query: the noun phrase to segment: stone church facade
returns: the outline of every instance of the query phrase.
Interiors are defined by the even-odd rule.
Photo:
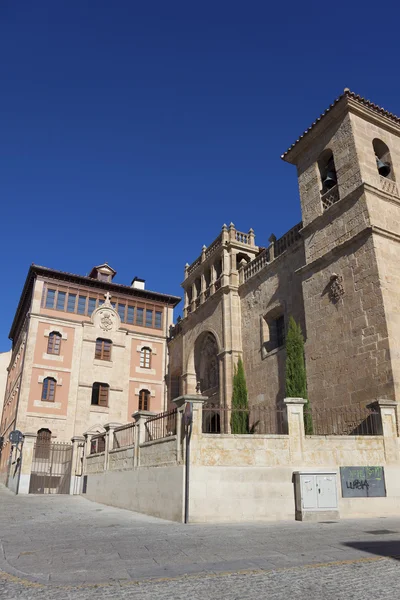
[[[285,394],[285,338],[290,314],[301,325],[304,336],[308,391],[311,406],[324,408],[368,404],[378,398],[398,400],[400,389],[400,317],[399,304],[400,282],[400,196],[396,180],[400,175],[400,118],[346,89],[343,93],[282,156],[283,160],[296,166],[299,183],[302,221],[278,240],[272,235],[263,247],[256,245],[254,231],[239,232],[233,224],[224,225],[220,234],[185,270],[183,318],[171,329],[169,344],[169,399],[199,391],[215,405],[230,407],[234,367],[240,357],[244,360],[250,406],[281,407]]]

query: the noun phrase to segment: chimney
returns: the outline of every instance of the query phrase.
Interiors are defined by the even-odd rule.
[[[135,289],[139,289],[144,290],[145,288],[145,280],[137,277],[134,277],[134,278],[131,283],[131,287]]]

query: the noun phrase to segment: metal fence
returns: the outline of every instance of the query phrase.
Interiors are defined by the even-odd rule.
[[[39,440],[35,444],[31,472],[29,493],[34,494],[69,494],[70,490],[71,467],[72,457],[72,445],[67,443],[51,443]]]
[[[134,444],[134,431],[135,423],[134,422],[118,427],[114,430],[113,439],[113,449],[115,449],[133,446]]]
[[[351,406],[326,408],[316,409],[312,407],[304,411],[304,418],[306,434],[313,435],[356,435],[367,436],[382,435],[382,426],[380,413],[378,409],[364,406],[357,405]]]
[[[203,408],[203,420],[202,427],[203,433],[216,434],[288,434],[286,411],[267,407],[250,407],[247,409],[237,409],[230,407],[221,407],[217,405],[206,404]]]
[[[106,434],[102,433],[104,434],[98,434],[94,436],[91,438],[90,449],[90,454],[94,454],[104,452],[105,450],[105,440]]]
[[[145,440],[146,442],[165,438],[176,434],[177,430],[177,407],[175,409],[161,413],[148,419],[145,424]]]

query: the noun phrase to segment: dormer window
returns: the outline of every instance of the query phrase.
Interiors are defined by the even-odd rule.
[[[90,273],[89,277],[105,282],[111,282],[117,272],[106,263],[104,263],[93,268]]]

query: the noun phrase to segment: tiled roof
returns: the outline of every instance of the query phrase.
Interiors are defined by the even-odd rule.
[[[21,317],[26,313],[26,308],[25,303],[29,300],[35,278],[38,275],[46,276],[52,278],[73,281],[78,284],[89,285],[107,290],[133,295],[139,298],[148,299],[155,301],[163,302],[174,307],[180,302],[181,297],[136,288],[118,283],[101,281],[87,276],[83,276],[72,273],[56,270],[38,265],[32,264],[29,270],[19,302],[9,334],[9,339],[13,340],[22,325]]]
[[[347,88],[345,88],[343,93],[314,121],[311,125],[288,149],[285,153],[281,155],[281,159],[285,160],[290,151],[314,128],[321,119],[325,116],[345,97],[350,98],[378,113],[388,118],[394,122],[400,125],[400,118],[374,103],[351,91]]]

